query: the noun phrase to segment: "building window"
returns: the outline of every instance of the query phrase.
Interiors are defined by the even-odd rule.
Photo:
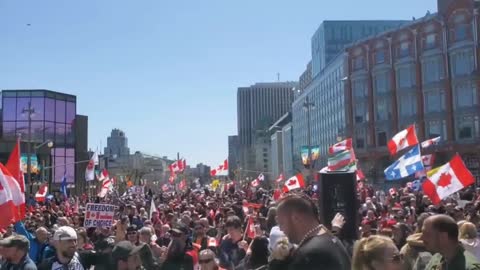
[[[359,56],[359,57],[354,58],[353,64],[354,68],[354,70],[358,70],[363,69],[365,64],[365,60],[364,57]]]
[[[410,43],[408,42],[404,42],[402,43],[401,43],[398,49],[398,57],[400,58],[404,58],[410,56]]]
[[[362,79],[358,80],[354,80],[352,83],[352,87],[353,95],[355,97],[361,98],[366,97],[368,96],[366,84],[366,80]]]
[[[367,104],[366,102],[356,102],[354,103],[355,113],[355,123],[359,124],[364,123],[369,120],[368,119]]]
[[[471,107],[475,105],[477,105],[477,91],[473,84],[470,82],[466,82],[468,83],[460,83],[455,86],[455,108],[460,108]]]
[[[399,96],[399,115],[402,116],[408,117],[409,116],[413,116],[417,114],[417,102],[416,95],[414,94],[403,94]]]
[[[381,72],[383,73],[378,73],[374,75],[374,83],[375,93],[385,93],[389,91],[390,89],[390,84],[389,73],[387,72]]]
[[[436,42],[437,34],[435,33],[430,33],[432,34],[428,34],[425,39],[425,49],[427,50],[432,49],[436,47]]]
[[[436,82],[440,80],[444,79],[444,69],[443,60],[442,56],[438,56],[434,57],[426,58],[422,65],[423,79],[424,83],[429,83]]]
[[[474,57],[472,48],[467,50],[465,50],[453,53],[451,56],[452,62],[452,72],[454,76],[468,75],[472,73],[474,69]]]
[[[456,135],[459,140],[466,139],[473,139],[474,137],[478,137],[479,127],[479,116],[459,116],[461,117],[457,117],[456,128]]]
[[[444,111],[445,109],[445,92],[442,90],[431,90],[433,91],[428,91],[424,92],[425,113],[440,112]]]
[[[468,24],[458,24],[457,26],[456,24],[454,31],[454,35],[455,41],[461,41],[466,40],[468,36],[468,32],[470,25]]]
[[[387,132],[383,131],[381,131],[377,133],[377,145],[380,146],[387,146]]]
[[[407,66],[403,66],[397,69],[397,73],[396,71],[397,76],[396,81],[397,79],[397,86],[399,89],[404,88],[409,88],[415,85],[415,68],[412,64]]]
[[[365,140],[366,142],[365,133],[365,129],[356,129],[355,148],[360,149],[362,149],[366,147]]]
[[[426,134],[428,138],[434,138],[440,136],[444,137],[446,134],[446,121],[444,120],[433,120],[431,121],[427,121],[426,124]]]
[[[375,62],[376,64],[380,64],[385,63],[385,52],[384,50],[380,50],[375,53]]]
[[[376,104],[375,108],[376,112],[376,119],[377,121],[381,121],[390,120],[391,118],[391,105],[390,98],[388,97],[386,97],[381,98],[377,98],[376,100]]]

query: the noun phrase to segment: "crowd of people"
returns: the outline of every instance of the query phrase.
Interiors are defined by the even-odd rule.
[[[232,186],[223,192],[215,192],[207,188],[182,192],[169,192],[121,197],[110,196],[105,199],[83,197],[64,199],[54,199],[28,205],[25,219],[0,230],[0,270],[55,270],[108,269],[117,270],[155,269],[248,270],[319,269],[352,270],[447,270],[480,269],[480,243],[477,233],[480,227],[480,189],[468,188],[435,205],[419,191],[406,187],[396,190],[392,189],[386,194],[363,184],[358,191],[358,199],[361,203],[357,217],[347,217],[337,214],[330,224],[321,224],[317,208],[318,197],[313,186],[277,197],[273,191]],[[109,203],[117,206],[112,227],[85,227],[86,203]],[[358,239],[344,239],[343,224],[358,221]]]

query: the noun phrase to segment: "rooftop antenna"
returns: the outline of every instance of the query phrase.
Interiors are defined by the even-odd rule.
[[[277,73],[277,81],[280,82],[280,73]]]

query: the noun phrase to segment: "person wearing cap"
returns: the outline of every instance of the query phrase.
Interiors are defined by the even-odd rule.
[[[188,270],[193,270],[195,265],[198,261],[198,253],[195,252],[192,247],[192,244],[189,239],[190,230],[184,223],[179,223],[174,226],[170,232],[171,240],[162,266],[162,270],[175,270],[179,269]]]
[[[121,241],[115,245],[112,251],[113,268],[109,269],[124,270],[137,270],[141,269],[142,263],[140,257],[140,252],[144,246],[142,245],[138,246],[134,246],[131,242],[127,241]]]
[[[5,261],[4,263],[0,265],[0,269],[5,270],[36,270],[37,268],[34,261],[28,255],[30,244],[29,240],[25,236],[19,235],[14,235],[16,236],[11,236],[0,241],[0,246],[2,249],[1,255],[2,255]]]
[[[44,260],[38,267],[39,270],[55,270],[59,269],[80,270],[89,269],[93,265],[102,264],[102,260],[101,255],[93,253],[90,251],[79,253],[77,251],[77,233],[72,227],[64,226],[59,228],[54,232],[53,240],[56,252],[54,257]]]

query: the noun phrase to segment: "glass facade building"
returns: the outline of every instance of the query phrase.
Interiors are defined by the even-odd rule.
[[[320,146],[320,165],[317,161],[316,167],[324,166],[326,162],[328,147],[336,142],[338,137],[344,136],[344,132],[346,120],[344,86],[344,82],[346,57],[345,54],[340,54],[319,74],[313,80],[300,97],[293,102],[292,109],[293,143],[293,158],[296,170],[302,164],[300,155],[301,147],[308,145],[308,112],[310,114],[311,146]],[[308,103],[313,103],[313,107],[306,108],[304,105],[308,98]]]
[[[400,26],[406,23],[408,21],[401,21],[391,20],[384,21],[381,20],[377,21],[324,21],[319,27],[311,39],[312,62],[312,78],[314,78],[341,52],[350,44],[356,41]]]
[[[73,183],[75,180],[75,167],[76,137],[75,130],[76,108],[76,97],[71,95],[53,92],[46,90],[3,90],[1,93],[2,103],[2,141],[15,141],[19,135],[22,142],[27,142],[29,138],[29,113],[31,121],[31,144],[32,156],[36,152],[35,148],[44,142],[50,140],[54,143],[54,147],[50,151],[49,155],[43,155],[39,154],[39,160],[52,167],[52,179],[52,183],[60,183],[65,174],[68,183]],[[26,155],[26,147],[22,146],[22,152]],[[25,112],[29,110],[31,113]]]

